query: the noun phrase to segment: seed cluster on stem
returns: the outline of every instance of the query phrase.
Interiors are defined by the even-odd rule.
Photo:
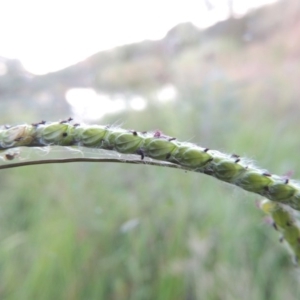
[[[127,154],[135,154],[139,155],[141,160],[147,157],[168,162],[182,166],[185,168],[212,176],[220,180],[233,184],[243,189],[263,196],[273,201],[287,205],[297,210],[300,210],[300,187],[296,182],[270,173],[257,167],[247,160],[236,155],[225,154],[218,151],[198,146],[195,144],[177,141],[176,139],[163,134],[159,131],[151,132],[141,132],[108,126],[71,124],[71,119],[64,121],[47,123],[43,121],[39,123],[18,125],[11,127],[6,126],[0,129],[0,150],[16,147],[39,147],[52,145],[67,146],[79,146],[111,150]]]
[[[250,161],[235,154],[230,155],[189,143],[177,141],[177,139],[166,135],[159,131],[149,132],[141,132],[110,126],[71,124],[72,118],[65,121],[57,122],[43,122],[13,126],[0,126],[0,151],[12,148],[21,147],[68,146],[75,146],[109,150],[124,154],[136,154],[138,159],[133,162],[144,161],[146,156],[155,160],[151,163],[157,165],[159,160],[161,165],[175,167],[206,174],[249,191],[268,198],[261,201],[260,207],[264,212],[272,217],[274,228],[280,231],[282,235],[281,240],[286,242],[292,252],[296,263],[300,258],[300,228],[295,220],[292,208],[300,211],[300,185],[296,182],[270,173],[253,165]],[[6,153],[6,160],[14,160],[15,154]],[[71,160],[59,160],[59,162],[75,161]],[[105,161],[116,162],[112,158]],[[52,161],[43,161],[47,164]],[[23,165],[20,163],[15,166]]]
[[[292,210],[285,206],[267,199],[263,199],[259,205],[262,211],[271,216],[273,224],[273,227],[281,233],[280,242],[285,242],[293,256],[295,265],[299,263],[300,257],[300,230],[299,225],[296,219]]]

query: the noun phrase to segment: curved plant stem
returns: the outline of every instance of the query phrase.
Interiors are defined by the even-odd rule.
[[[300,210],[300,187],[297,182],[288,179],[283,177],[274,175],[269,172],[254,165],[248,160],[241,157],[235,154],[225,154],[215,150],[198,146],[194,144],[177,141],[176,138],[165,135],[161,131],[149,132],[138,132],[134,130],[127,130],[110,126],[70,124],[71,119],[65,121],[49,123],[43,121],[38,123],[13,126],[0,128],[0,150],[4,150],[17,147],[71,146],[75,146],[109,150],[124,154],[135,154],[140,156],[140,162],[143,163],[145,156],[166,163],[170,163],[184,169],[192,171],[199,172],[212,176],[218,179],[237,186],[243,189],[263,196],[273,201],[287,205],[295,209]],[[7,154],[7,159],[13,158]]]
[[[18,162],[0,165],[0,170],[3,169],[7,169],[25,166],[38,165],[62,163],[86,162],[90,162],[94,163],[98,162],[119,163],[140,164],[166,167],[178,169],[182,169],[188,171],[192,171],[187,168],[185,168],[179,165],[158,161],[151,160],[143,161],[139,159],[135,159],[113,158],[68,158],[62,159],[57,159],[34,160],[19,162]]]
[[[260,203],[260,207],[264,212],[272,217],[274,228],[280,231],[282,235],[281,240],[287,243],[297,263],[300,258],[300,228],[294,216],[294,211],[289,206],[300,211],[300,187],[297,182],[272,174],[265,170],[257,167],[247,160],[242,158],[235,154],[230,155],[198,146],[194,144],[181,142],[158,131],[152,132],[140,132],[107,126],[70,124],[70,120],[51,123],[41,122],[29,125],[22,125],[0,128],[0,152],[5,151],[2,158],[10,162],[0,165],[0,170],[25,166],[45,164],[83,162],[106,162],[151,165],[167,167],[203,173],[240,187],[245,190],[261,195],[269,199],[265,199]],[[54,158],[14,162],[15,153],[10,153],[4,150],[19,147],[43,147],[46,146],[62,146],[83,147],[109,150],[124,154],[135,154],[135,158],[126,158],[126,156],[94,158],[83,157],[69,158]]]

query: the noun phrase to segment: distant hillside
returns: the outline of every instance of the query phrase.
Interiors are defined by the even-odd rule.
[[[170,83],[182,88],[201,86],[213,70],[221,70],[226,73],[228,80],[240,81],[260,79],[268,73],[273,72],[271,59],[282,60],[282,65],[291,64],[300,58],[300,2],[297,0],[281,1],[281,2],[258,9],[239,19],[231,19],[220,22],[205,30],[200,30],[188,23],[178,25],[169,31],[164,39],[157,41],[146,41],[139,43],[122,46],[112,50],[99,52],[83,61],[57,72],[52,73],[41,76],[34,76],[30,74],[16,61],[7,60],[2,58],[0,62],[6,66],[7,72],[0,77],[0,96],[2,100],[23,97],[37,98],[46,97],[50,102],[64,99],[66,91],[71,88],[82,87],[92,88],[110,93],[145,93]]]

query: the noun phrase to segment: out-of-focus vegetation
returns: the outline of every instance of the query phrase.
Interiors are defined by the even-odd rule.
[[[263,219],[262,214],[254,205],[257,197],[203,175],[158,167],[102,164],[75,164],[28,167],[0,171],[0,299],[7,299],[190,299],[288,299],[299,299],[300,293],[298,273],[292,265],[289,255],[278,241],[278,237]],[[111,93],[140,94],[148,99],[148,109],[139,112],[131,111],[109,116],[99,121],[103,124],[122,120],[124,127],[142,130],[161,129],[167,134],[182,140],[197,142],[204,146],[255,158],[260,165],[279,175],[294,171],[293,178],[300,178],[299,135],[300,87],[298,83],[300,74],[300,8],[297,0],[281,2],[254,12],[244,18],[229,20],[201,32],[187,24],[177,26],[161,41],[125,46],[109,52],[100,53],[81,63],[59,72],[43,76],[32,76],[19,66],[13,76],[9,65],[18,62],[6,61],[8,72],[0,78],[0,105],[1,123],[35,122],[45,118],[55,120],[69,116],[68,105],[64,100],[64,94],[70,87],[90,87]],[[174,84],[178,92],[177,100],[163,103],[156,100],[155,91],[166,84]]]

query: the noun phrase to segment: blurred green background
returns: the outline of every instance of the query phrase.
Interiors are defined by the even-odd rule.
[[[132,165],[74,163],[66,165],[31,166],[0,171],[0,299],[162,299],[210,299],[214,300],[239,299],[300,299],[299,271],[293,266],[289,254],[278,240],[278,236],[254,204],[259,197],[204,175],[164,168]],[[2,124],[34,123],[42,119],[53,121],[75,116],[65,97],[66,92],[73,88],[89,88],[113,97],[121,94],[126,101],[137,95],[146,99],[147,107],[143,110],[126,109],[94,121],[100,124],[123,123],[122,127],[140,131],[158,129],[183,141],[191,141],[212,149],[239,154],[255,160],[261,166],[280,176],[293,171],[293,178],[300,178],[300,120],[299,116],[300,106],[300,6],[297,1],[281,1],[238,19],[232,18],[200,32],[191,24],[177,25],[162,41],[147,41],[99,53],[82,62],[58,72],[40,76],[29,75],[16,60],[3,60],[7,72],[0,77],[0,115]],[[167,85],[176,90],[176,97],[169,101],[159,101],[157,92]]]

